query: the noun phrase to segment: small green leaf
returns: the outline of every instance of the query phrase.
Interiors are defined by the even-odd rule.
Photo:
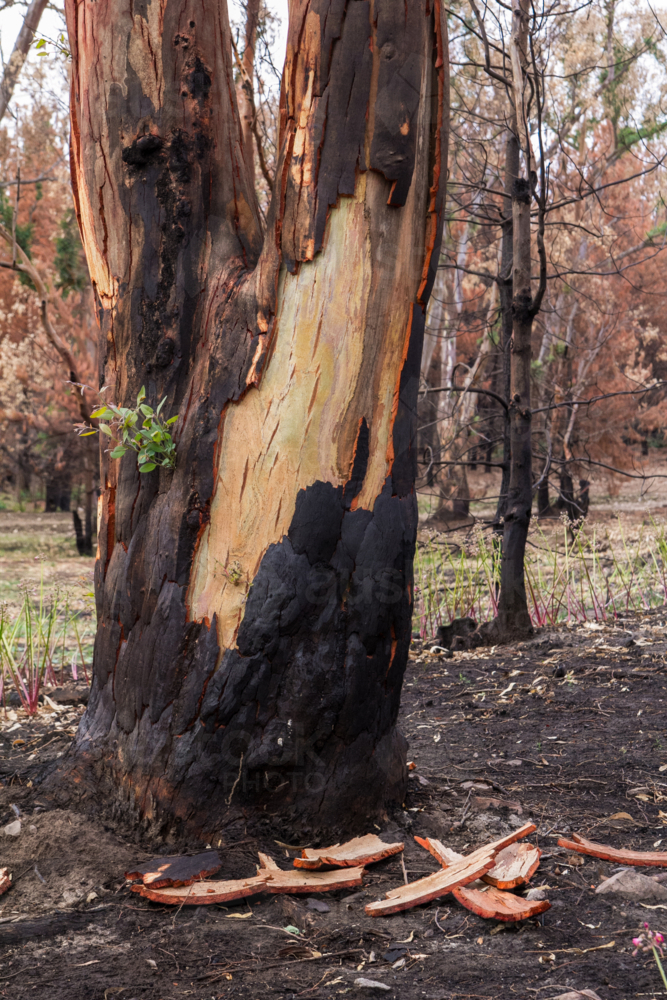
[[[40,49],[45,48],[46,44],[46,43],[45,39],[41,38],[36,44],[36,49]]]
[[[146,472],[153,471],[156,467],[155,463],[148,463],[140,466],[139,471],[143,473]]]
[[[137,405],[141,404],[145,398],[146,396],[146,391],[144,386],[143,385],[137,397]]]
[[[97,429],[93,429],[93,430],[86,431],[79,434],[80,437],[89,436],[93,435],[97,433]]]
[[[127,449],[121,445],[119,445],[111,451],[111,458],[117,459],[122,458],[125,453]]]
[[[177,414],[166,421],[166,426],[168,426],[175,422],[180,418]]]
[[[148,417],[153,415],[153,411],[151,407],[146,404],[142,404],[138,407],[144,415],[144,416]]]
[[[113,434],[108,424],[100,423],[99,429],[102,433],[109,437],[113,437]]]
[[[108,407],[105,405],[95,410],[91,415],[91,419],[95,418],[99,418],[103,416],[108,411]]]

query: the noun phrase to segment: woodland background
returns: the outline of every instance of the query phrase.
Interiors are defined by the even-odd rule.
[[[666,12],[649,4],[603,0],[572,9],[558,2],[533,11],[530,40],[533,79],[540,83],[528,110],[530,140],[537,171],[532,226],[533,284],[542,290],[541,306],[532,325],[532,369],[534,514],[577,522],[593,503],[600,511],[621,499],[662,502],[667,353],[664,339],[666,208],[663,184],[667,137]],[[69,186],[67,97],[69,57],[58,4],[47,7],[13,98],[0,124],[0,223],[28,255],[47,289],[50,327],[71,352],[70,365],[46,327],[33,281],[14,270],[17,251],[6,241],[0,250],[0,511],[74,512],[79,554],[92,555],[98,476],[98,438],[79,438],[74,429],[82,420],[81,398],[72,381],[97,387],[97,324]],[[501,69],[507,58],[507,8],[502,3],[484,9],[466,1],[449,6],[452,108],[447,217],[440,267],[428,314],[419,409],[419,495],[424,527],[437,533],[481,524],[484,531],[501,526],[506,442],[504,411],[508,351],[502,335],[509,308],[503,249],[510,104]],[[231,5],[237,44],[237,93],[255,138],[256,184],[264,209],[271,194],[286,4],[263,5],[253,61],[250,57],[244,3]],[[5,60],[26,7],[8,2],[0,11]],[[65,517],[62,554],[76,551]]]

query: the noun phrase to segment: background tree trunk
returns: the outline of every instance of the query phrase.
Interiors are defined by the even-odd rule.
[[[10,57],[4,69],[2,80],[0,84],[0,122],[4,116],[13,95],[16,84],[26,59],[43,13],[49,0],[32,0],[27,10],[20,30]]]
[[[253,137],[256,113],[254,95],[255,52],[260,9],[260,0],[246,0],[245,36],[243,53],[240,58],[241,66],[241,72],[237,88],[237,96],[243,140],[243,146],[246,159],[246,166],[249,176],[254,179],[255,170]]]
[[[512,305],[513,295],[513,211],[512,194],[516,180],[520,172],[520,149],[516,131],[516,115],[513,115],[506,137],[505,148],[505,166],[500,276],[498,283],[501,325],[501,394],[508,403],[511,397],[511,360],[513,325]],[[508,500],[511,458],[510,425],[508,410],[503,423],[503,466],[495,522],[494,531],[502,535],[504,518]]]
[[[177,468],[140,475],[132,452],[113,462],[103,453],[103,496],[96,577],[98,623],[91,697],[79,731],[72,765],[125,815],[206,835],[230,819],[236,806],[305,828],[351,828],[377,814],[405,788],[405,742],[395,726],[411,631],[413,556],[417,523],[414,424],[425,309],[438,256],[446,159],[447,62],[445,21],[439,5],[398,0],[292,0],[281,104],[280,157],[264,241],[236,98],[226,5],[167,0],[144,7],[125,0],[67,1],[72,60],[72,173],[80,226],[100,310],[102,379],[122,406],[133,402],[143,384],[153,405],[166,394],[166,412],[179,415]]]
[[[501,582],[497,622],[503,636],[531,633],[532,626],[527,606],[524,572],[524,558],[532,505],[532,449],[530,396],[532,316],[530,279],[531,259],[530,228],[530,181],[519,177],[515,182],[513,201],[514,228],[513,307],[513,339],[511,357],[511,386],[509,414],[511,466],[507,500],[504,515]]]
[[[497,617],[493,625],[505,639],[532,633],[532,625],[527,605],[524,570],[525,550],[532,509],[532,486],[531,343],[533,319],[536,311],[531,289],[531,240],[532,156],[524,102],[524,70],[527,58],[529,8],[526,0],[521,0],[513,12],[512,35],[510,46],[512,68],[514,121],[525,166],[525,177],[516,176],[512,188],[512,335],[509,402],[510,474],[504,514],[500,592]]]

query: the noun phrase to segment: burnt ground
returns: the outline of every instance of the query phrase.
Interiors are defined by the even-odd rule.
[[[170,848],[133,838],[107,821],[52,808],[40,797],[39,778],[48,762],[65,753],[81,709],[46,710],[33,722],[19,712],[2,723],[0,734],[0,825],[15,820],[12,802],[22,814],[20,837],[0,836],[0,863],[13,871],[14,887],[0,899],[0,996],[21,1000],[38,996],[58,1000],[175,1000],[179,998],[318,998],[387,996],[408,1000],[466,998],[549,999],[574,988],[595,990],[602,1000],[664,996],[657,971],[644,955],[633,959],[631,939],[646,919],[656,928],[667,927],[667,905],[647,907],[612,894],[596,895],[595,887],[618,866],[558,849],[558,835],[572,831],[621,847],[667,845],[667,736],[663,724],[667,699],[667,608],[642,616],[630,616],[611,627],[591,625],[540,632],[532,641],[510,647],[456,653],[448,659],[414,648],[406,678],[401,722],[415,765],[404,807],[388,818],[380,833],[405,840],[405,864],[410,881],[437,869],[436,861],[413,842],[414,834],[435,836],[463,852],[533,818],[543,856],[531,885],[544,888],[552,906],[543,918],[512,926],[483,919],[460,907],[451,896],[402,914],[375,919],[365,916],[363,905],[404,882],[400,859],[393,858],[370,867],[363,889],[320,896],[330,909],[319,913],[305,897],[265,896],[229,905],[174,908],[148,902],[126,889],[124,869]],[[224,865],[217,878],[253,875],[257,849],[268,851],[286,868],[297,851],[251,837],[242,824],[225,832]],[[387,991],[354,985],[359,976],[388,985]]]

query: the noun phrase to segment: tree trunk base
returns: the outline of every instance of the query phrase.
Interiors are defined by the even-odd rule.
[[[535,630],[531,623],[527,624],[519,619],[504,622],[497,618],[490,621],[481,623],[477,628],[464,635],[462,630],[453,637],[448,647],[453,651],[473,649],[485,646],[505,645],[528,639],[534,636]],[[458,619],[457,622],[468,622],[472,619]]]
[[[77,551],[80,556],[91,556],[94,554],[92,536],[92,521],[86,516],[86,527],[85,529],[77,510],[75,508],[72,512],[74,529],[76,538],[76,543]]]
[[[225,774],[216,797],[210,795],[210,777],[192,775],[187,788],[158,787],[151,776],[143,782],[117,772],[118,761],[90,745],[43,779],[39,792],[58,806],[105,816],[135,832],[139,830],[151,839],[180,842],[194,838],[203,841],[226,840],[225,831],[241,823],[245,832],[273,832],[288,843],[299,843],[303,837],[322,837],[333,842],[343,837],[368,833],[376,823],[386,822],[390,810],[403,803],[407,789],[407,741],[398,729],[392,730],[373,747],[369,738],[362,737],[339,753],[325,772],[306,767],[282,774],[269,770],[245,771],[241,762],[235,775]],[[177,797],[179,814],[175,816],[173,797]]]

